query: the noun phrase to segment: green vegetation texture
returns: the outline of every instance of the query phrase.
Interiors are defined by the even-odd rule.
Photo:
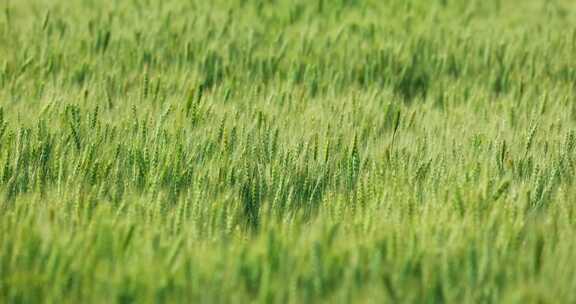
[[[576,2],[569,0],[185,0],[3,0],[0,9],[0,303],[576,303]]]

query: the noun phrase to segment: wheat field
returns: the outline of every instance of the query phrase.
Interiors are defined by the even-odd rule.
[[[0,11],[0,303],[576,303],[576,3],[568,0],[196,0],[2,0]]]

